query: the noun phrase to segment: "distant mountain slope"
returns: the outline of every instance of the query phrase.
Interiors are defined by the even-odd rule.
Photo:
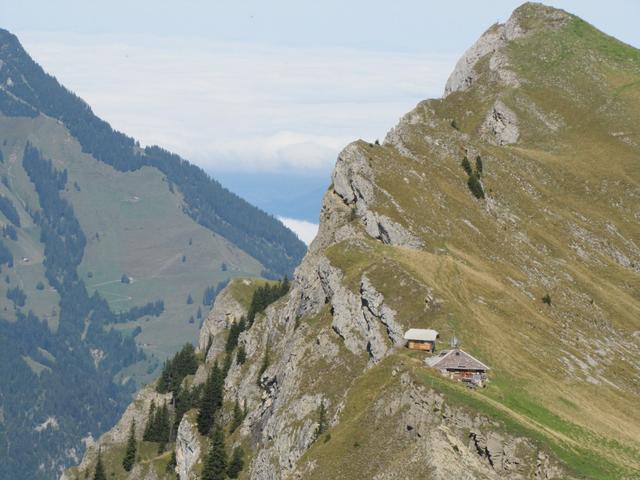
[[[88,106],[47,74],[25,53],[13,34],[0,30],[0,329],[0,478],[56,478],[62,467],[77,460],[82,448],[81,438],[98,435],[115,422],[137,385],[154,377],[165,359],[197,336],[199,325],[215,294],[229,279],[241,275],[276,277],[290,274],[305,252],[305,245],[276,219],[235,196],[195,166],[158,147],[140,148],[134,140],[116,131],[93,114]]]
[[[205,358],[194,375],[187,375],[175,397],[173,442],[159,455],[154,440],[138,442],[143,456],[130,476],[120,467],[130,421],[147,424],[150,400],[159,396],[152,386],[143,389],[114,429],[99,442],[108,474],[120,478],[197,479],[220,459],[220,435],[203,435],[212,409],[224,430],[227,456],[241,445],[246,463],[241,477],[255,480],[302,479],[548,480],[552,479],[637,480],[640,476],[640,106],[640,51],[608,36],[568,12],[528,2],[514,11],[507,23],[492,25],[461,59],[450,78],[443,98],[423,101],[403,117],[380,146],[357,140],[341,151],[324,198],[319,232],[298,269],[288,295],[276,301],[238,334],[242,316],[250,317],[251,303],[237,292],[248,285],[236,279],[223,291],[201,330],[199,350]],[[435,347],[442,352],[456,336],[463,349],[490,367],[487,386],[471,389],[424,364],[429,354],[405,348],[403,334],[410,327],[435,329],[441,334]],[[92,447],[79,467],[68,471],[65,478],[79,480],[94,469],[98,448]],[[214,390],[222,376],[225,389]]]
[[[121,171],[133,171],[145,166],[153,166],[165,174],[168,181],[175,185],[184,197],[185,211],[199,223],[223,236],[263,263],[272,275],[282,275],[292,271],[306,250],[292,232],[282,226],[277,220],[254,207],[224,188],[198,167],[187,162],[176,155],[154,146],[140,149],[134,139],[112,129],[108,123],[96,117],[86,103],[60,85],[55,78],[45,73],[22,48],[16,37],[5,30],[0,29],[0,59],[3,63],[0,73],[0,107],[6,116],[37,116],[40,112],[61,121],[82,146],[83,151]]]

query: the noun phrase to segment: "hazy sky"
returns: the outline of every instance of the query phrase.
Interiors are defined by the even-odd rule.
[[[57,1],[0,0],[0,26],[16,33],[35,60],[93,107],[94,111],[118,129],[141,140],[143,144],[159,144],[200,165],[241,194],[274,214],[315,222],[319,206],[319,198],[339,150],[354,138],[381,139],[400,117],[422,99],[440,96],[445,82],[457,59],[491,23],[506,20],[519,1],[346,1],[277,1],[163,1],[159,0]],[[546,2],[577,14],[608,33],[636,46],[640,45],[640,1],[580,1]],[[298,211],[288,204],[283,189],[300,199]],[[266,174],[276,188],[261,189],[259,177]],[[310,235],[314,227],[296,224],[297,231]]]

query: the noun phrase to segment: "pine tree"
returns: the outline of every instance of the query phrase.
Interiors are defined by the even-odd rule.
[[[232,458],[229,464],[227,471],[228,476],[233,479],[238,478],[239,473],[243,470],[244,464],[243,457],[244,453],[241,447],[237,446],[233,451]]]
[[[154,427],[155,415],[155,403],[153,400],[150,405],[147,417],[147,421],[143,435],[143,440],[147,441],[151,441],[151,438],[155,436],[155,432],[153,431]]]
[[[155,441],[159,442],[161,445],[166,443],[169,439],[170,433],[170,417],[168,409],[166,402],[162,406],[159,410],[158,409],[156,422],[157,426],[157,437]]]
[[[222,427],[217,423],[215,424],[212,436],[210,449],[206,458],[202,474],[202,480],[223,480],[226,478],[227,470],[227,458],[224,441],[224,433]]]
[[[214,422],[216,412],[222,404],[224,380],[222,376],[222,372],[216,362],[206,381],[200,401],[197,422],[198,429],[201,434],[205,435],[209,433]]]
[[[246,351],[244,347],[244,345],[240,345],[238,348],[236,356],[236,362],[240,365],[244,364],[246,360]]]
[[[104,467],[101,456],[101,452],[99,449],[97,461],[93,478],[93,480],[106,480],[106,474],[104,468]]]
[[[467,184],[470,190],[475,197],[482,200],[485,196],[483,188],[481,183],[478,177],[477,173],[474,173],[469,176]]]
[[[241,408],[237,396],[236,398],[234,406],[232,422],[230,428],[230,432],[233,433],[241,424],[244,418],[243,412]]]
[[[316,431],[316,436],[320,436],[326,431],[328,427],[326,415],[326,408],[322,400],[318,410],[318,425]]]
[[[123,467],[127,472],[131,471],[135,462],[136,455],[137,451],[137,446],[135,436],[135,427],[136,429],[135,418],[131,425],[131,426],[127,443],[125,456],[122,463]]]
[[[465,155],[461,163],[461,165],[464,170],[467,174],[467,175],[471,175],[472,173],[472,168],[470,163],[469,160],[466,155]]]
[[[482,159],[480,155],[479,154],[476,158],[476,171],[479,177],[480,176],[481,176],[483,172],[483,164]]]

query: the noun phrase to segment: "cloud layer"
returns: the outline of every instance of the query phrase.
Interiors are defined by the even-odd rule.
[[[141,140],[142,144],[157,144],[174,151],[210,170],[267,171],[316,170],[328,173],[341,147],[357,138],[381,138],[401,115],[423,99],[439,95],[454,62],[451,58],[334,48],[297,48],[220,43],[210,41],[126,36],[110,36],[28,32],[19,34],[24,46],[44,68],[87,101],[97,113],[118,129]]]
[[[308,245],[312,242],[316,235],[318,231],[319,225],[308,221],[289,218],[283,217],[277,217],[284,225],[295,233],[301,241]]]

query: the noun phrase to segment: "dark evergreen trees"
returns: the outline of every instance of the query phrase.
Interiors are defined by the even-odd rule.
[[[238,344],[239,335],[246,329],[246,321],[244,316],[242,316],[239,322],[235,322],[231,324],[225,347],[226,354],[230,354],[235,349]]]
[[[203,435],[207,435],[210,431],[215,421],[216,414],[222,405],[223,399],[223,392],[224,382],[223,373],[216,362],[205,383],[199,405],[199,410],[197,418],[197,424],[199,432]]]
[[[203,295],[203,302],[202,302],[204,306],[212,306],[215,299],[222,289],[226,287],[230,280],[226,280],[218,283],[217,286],[209,286],[205,288]]]
[[[13,267],[14,259],[13,261],[13,256],[10,251],[8,247],[1,241],[0,242],[0,266],[5,264],[9,266],[10,268]]]
[[[461,165],[464,170],[467,174],[467,175],[471,175],[472,173],[472,168],[470,163],[469,160],[466,155],[465,155],[461,163]]]
[[[131,425],[125,453],[122,463],[124,469],[128,472],[132,469],[136,459],[137,447],[137,443],[135,437],[135,427],[136,429],[135,418]]]
[[[236,357],[236,362],[240,365],[244,364],[246,360],[246,352],[244,346],[245,345],[240,345],[237,352]]]
[[[479,176],[481,176],[483,172],[483,164],[482,159],[480,155],[479,154],[476,158],[476,172],[477,172]]]
[[[160,443],[162,445],[166,444],[170,439],[171,424],[170,413],[165,402],[160,408],[156,408],[155,404],[152,402],[150,406],[147,423],[143,436],[143,440],[147,441]]]
[[[7,197],[0,195],[0,212],[16,227],[21,227],[20,219],[19,215],[12,201]]]
[[[467,180],[467,185],[469,189],[474,196],[479,199],[483,199],[485,195],[480,178],[482,171],[483,167],[481,158],[477,155],[476,162],[476,170],[474,171],[466,155],[465,155],[461,163],[461,165],[468,177]]]
[[[25,306],[26,302],[26,295],[22,289],[18,286],[7,290],[6,297],[13,302],[15,306],[20,307]]]
[[[96,465],[94,473],[93,480],[107,480],[107,479],[103,463],[102,461],[101,452],[99,451]]]
[[[2,233],[3,237],[8,238],[14,241],[17,241],[17,231],[16,229],[13,225],[10,224],[6,225],[2,228]]]
[[[244,414],[241,408],[237,397],[236,397],[234,405],[232,421],[231,420],[230,431],[232,434],[241,424],[244,419]]]
[[[328,426],[326,415],[326,408],[323,400],[318,408],[318,425],[316,429],[316,436],[320,436],[327,430]]]
[[[227,472],[228,477],[233,479],[237,479],[244,466],[244,461],[243,459],[244,453],[241,447],[239,446],[234,448],[231,460],[230,460]]]
[[[175,394],[183,380],[187,376],[195,373],[198,366],[195,350],[192,344],[187,343],[172,359],[168,360],[165,364],[157,386],[157,392],[162,393],[173,392]]]
[[[485,196],[483,188],[479,178],[478,174],[474,172],[468,178],[467,184],[471,192],[475,197],[482,200]]]
[[[224,432],[220,424],[216,423],[213,429],[213,433],[211,439],[211,445],[205,460],[202,475],[202,480],[224,480],[227,475],[227,457],[224,440]]]
[[[252,325],[257,314],[262,312],[271,304],[288,293],[290,286],[289,279],[285,276],[281,281],[274,285],[268,283],[263,286],[256,289],[253,294],[247,317],[247,321],[248,327]]]

